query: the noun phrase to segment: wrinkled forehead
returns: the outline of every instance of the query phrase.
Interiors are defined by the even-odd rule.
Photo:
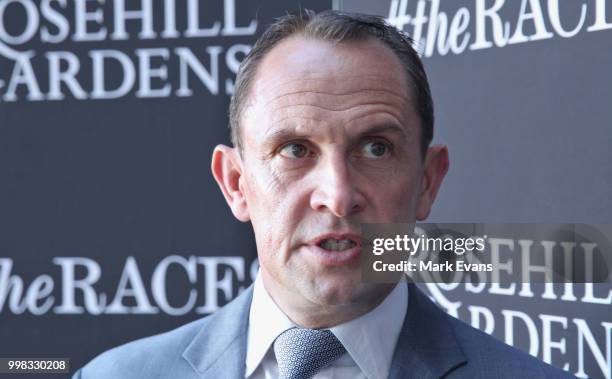
[[[318,95],[324,103],[326,97],[340,101],[344,98],[363,96],[392,98],[404,102],[403,106],[412,107],[412,101],[405,72],[399,59],[391,50],[382,43],[374,39],[336,43],[298,35],[283,40],[265,56],[257,71],[248,101],[249,104],[258,103],[269,104],[292,96],[305,94]]]

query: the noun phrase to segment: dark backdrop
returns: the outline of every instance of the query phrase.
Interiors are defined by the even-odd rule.
[[[208,170],[213,146],[228,139],[226,111],[238,62],[268,22],[301,3],[288,1],[194,0],[128,2],[128,11],[145,9],[141,14],[117,11],[118,1],[0,1],[0,287],[0,357],[69,357],[74,369],[106,349],[131,340],[170,329],[216,310],[249,284],[257,268],[251,228],[234,220]],[[583,5],[584,22],[571,37],[557,33],[546,1],[414,1],[354,2],[345,0],[336,6],[381,14],[413,35],[419,6],[423,8],[423,48],[430,38],[436,42],[424,56],[437,108],[436,140],[450,146],[451,169],[430,220],[442,222],[564,222],[610,223],[612,179],[610,117],[612,50],[612,8],[607,1],[560,1],[560,21],[567,31],[578,26]],[[443,308],[502,339],[579,376],[610,377],[612,328],[610,285],[576,286],[571,293],[557,285],[554,298],[545,297],[543,287],[533,286],[533,295],[488,286],[479,292],[431,284],[424,287]],[[534,3],[541,5],[542,22],[550,37],[496,46],[493,15],[478,22],[476,6],[499,7],[498,15],[514,34],[521,14],[533,13]],[[467,48],[446,52],[447,39],[439,43],[441,12],[447,13],[449,29],[454,15],[468,12],[455,26],[459,42],[469,33]],[[546,34],[535,27],[534,18],[523,20],[524,35]],[[491,46],[470,49],[479,28]],[[331,2],[309,0],[301,5],[317,10],[331,8]]]

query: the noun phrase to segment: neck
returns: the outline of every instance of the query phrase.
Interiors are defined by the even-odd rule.
[[[385,284],[378,284],[375,290],[369,291],[356,300],[352,302],[340,304],[338,303],[317,303],[304,298],[298,294],[288,291],[284,288],[276,285],[262,271],[262,278],[265,289],[275,303],[288,318],[299,327],[314,329],[330,328],[347,322],[357,318],[369,312],[381,304],[393,289],[397,283]]]

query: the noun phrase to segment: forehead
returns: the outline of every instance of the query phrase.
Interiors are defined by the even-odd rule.
[[[324,85],[333,92],[341,93],[361,89],[386,90],[405,97],[409,95],[407,89],[407,79],[400,61],[394,53],[381,42],[374,39],[336,43],[299,35],[283,40],[267,53],[260,65],[255,77],[253,93],[258,98],[273,96],[284,88],[300,86],[304,89],[318,89]],[[395,82],[396,86],[388,87],[389,80]]]
[[[335,43],[298,35],[285,39],[268,52],[261,62],[254,79],[245,110],[244,129],[252,129],[257,124],[257,134],[265,133],[266,129],[280,123],[293,124],[302,122],[312,124],[314,120],[323,121],[333,119],[335,123],[347,123],[367,117],[380,119],[393,118],[399,124],[409,127],[415,114],[406,76],[400,61],[394,53],[381,42],[373,39]]]

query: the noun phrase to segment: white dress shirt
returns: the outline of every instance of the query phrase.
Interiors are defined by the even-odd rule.
[[[357,318],[329,329],[335,335],[345,348],[347,352],[331,364],[318,372],[313,378],[318,379],[358,378],[377,379],[387,378],[396,344],[407,311],[408,293],[404,277],[385,299],[382,303],[369,312]],[[278,379],[278,368],[273,348],[274,341],[281,333],[296,326],[278,307],[265,289],[260,274],[255,281],[252,301],[249,318],[245,378],[250,379]]]

